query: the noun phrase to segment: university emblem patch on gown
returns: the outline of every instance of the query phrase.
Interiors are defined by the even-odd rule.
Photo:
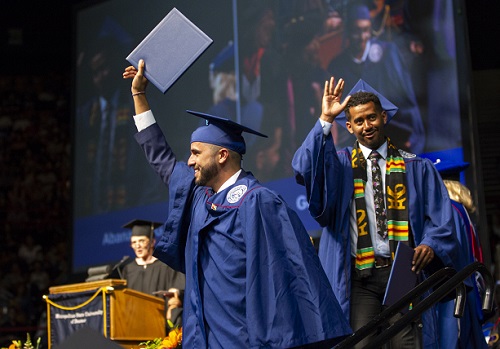
[[[370,48],[368,56],[369,56],[369,60],[372,62],[377,63],[382,59],[383,55],[384,54],[383,49],[379,44],[375,43],[373,43]]]
[[[238,202],[245,193],[247,191],[248,187],[245,185],[239,185],[237,186],[236,186],[229,191],[226,198],[229,203],[234,203]]]

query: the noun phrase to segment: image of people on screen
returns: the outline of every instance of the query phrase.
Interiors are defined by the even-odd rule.
[[[130,101],[130,87],[116,83],[116,76],[119,76],[124,59],[130,48],[131,39],[124,29],[119,28],[117,23],[109,17],[102,23],[101,29],[96,38],[91,38],[80,52],[80,63],[77,74],[81,88],[78,90],[75,125],[75,147],[76,153],[75,193],[76,197],[75,211],[77,216],[103,213],[157,201],[166,197],[166,192],[141,157],[136,147],[131,146],[129,141],[135,132],[132,118],[133,107]]]

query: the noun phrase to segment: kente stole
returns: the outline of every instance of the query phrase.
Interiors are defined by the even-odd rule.
[[[408,209],[405,162],[398,149],[391,143],[389,138],[387,138],[388,145],[387,150],[385,182],[385,197],[387,222],[389,245],[391,253],[391,257],[393,260],[398,241],[408,244],[409,236]],[[356,248],[356,260],[355,265],[359,275],[363,277],[371,275],[371,271],[375,264],[375,257],[373,245],[369,229],[366,207],[365,192],[365,187],[367,180],[367,167],[366,160],[361,150],[357,141],[356,141],[352,150],[352,163],[354,182],[354,196],[356,211],[358,236],[358,240]]]

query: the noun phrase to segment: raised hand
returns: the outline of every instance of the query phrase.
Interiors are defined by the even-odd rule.
[[[145,62],[141,59],[138,65],[138,69],[132,66],[127,67],[123,73],[123,79],[133,79],[131,87],[132,96],[134,100],[135,113],[139,114],[149,110],[150,109],[149,104],[146,97],[146,88],[148,84],[148,80],[144,75]]]
[[[138,65],[138,69],[132,66],[127,67],[123,73],[123,78],[128,79],[133,78],[131,89],[132,94],[145,92],[148,82],[147,78],[144,75],[145,62],[141,59]]]
[[[322,113],[320,118],[325,121],[332,123],[335,118],[343,111],[347,103],[351,96],[349,96],[341,103],[342,94],[344,86],[344,80],[340,78],[336,86],[334,77],[331,77],[329,82],[328,79],[325,83],[322,101]]]

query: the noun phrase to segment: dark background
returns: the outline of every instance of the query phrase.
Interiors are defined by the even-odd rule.
[[[72,0],[52,0],[43,2],[33,1],[12,1],[3,3],[3,9],[0,13],[0,32],[1,56],[4,71],[21,73],[32,72],[44,69],[70,70],[71,62],[72,15],[75,7],[93,3],[92,1]],[[499,51],[495,44],[500,33],[498,18],[500,11],[500,2],[489,0],[464,0],[469,33],[471,65],[473,70],[498,69],[500,65]],[[20,32],[20,44],[9,44],[13,35],[17,37],[16,31]],[[10,66],[5,66],[6,62]]]
[[[21,318],[10,319],[10,305],[16,294],[4,296],[5,282],[13,283],[16,275],[26,273],[26,278],[41,272],[33,268],[9,269],[17,257],[18,248],[25,242],[26,236],[33,235],[42,249],[43,263],[53,263],[49,281],[51,285],[69,282],[82,282],[81,275],[72,275],[66,263],[70,260],[72,215],[71,206],[71,88],[73,52],[72,35],[73,25],[72,21],[75,8],[92,2],[75,0],[21,1],[3,1],[0,13],[0,90],[2,106],[6,105],[8,98],[19,96],[19,92],[43,94],[39,87],[30,83],[35,75],[42,77],[44,86],[57,96],[57,109],[48,111],[46,106],[38,106],[35,113],[29,114],[23,113],[24,117],[31,115],[34,127],[28,129],[29,147],[22,147],[10,137],[0,137],[2,167],[0,171],[0,266],[4,274],[0,279],[0,309],[2,316],[0,323],[0,346],[9,344],[2,342],[3,337],[13,333],[2,330],[8,327],[16,328],[18,333],[25,333],[34,329],[25,325],[44,324],[36,315],[43,311],[44,304],[39,297],[48,290],[27,291],[33,302],[25,304],[25,308],[14,309]],[[498,39],[500,35],[500,1],[484,0],[465,0],[465,13],[458,9],[458,14],[466,19],[468,33],[458,33],[469,37],[468,60],[461,68],[466,76],[470,76],[470,113],[474,131],[478,133],[477,143],[471,147],[475,157],[476,175],[471,178],[478,189],[479,208],[483,210],[482,219],[477,221],[479,230],[489,244],[483,244],[487,262],[499,263],[500,257],[495,258],[496,245],[500,238],[500,156],[497,149],[500,124],[497,120],[500,107],[500,59]],[[35,183],[31,187],[17,188],[18,179],[32,176],[48,167],[55,182],[52,187],[57,189],[58,195],[49,199],[37,192],[39,185]],[[51,141],[57,141],[65,150],[58,154],[56,167],[53,159],[46,155],[45,148],[51,148]],[[27,168],[25,158],[28,151],[31,167]],[[19,278],[19,285],[23,285],[25,279]],[[4,280],[9,272],[10,279]],[[18,89],[14,95],[10,91]]]

